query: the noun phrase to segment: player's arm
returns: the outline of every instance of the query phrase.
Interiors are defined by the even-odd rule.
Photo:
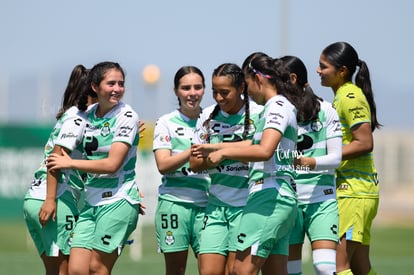
[[[373,151],[373,137],[371,127],[371,123],[366,122],[355,125],[351,129],[352,137],[352,141],[344,146],[343,145],[342,152],[342,159],[347,160],[355,158],[366,154]]]
[[[113,174],[119,170],[128,152],[130,145],[124,142],[113,142],[111,146],[108,157],[101,159],[95,160],[73,159],[63,150],[61,154],[54,153],[50,155],[48,159],[47,164],[48,169],[52,170],[59,169],[75,169],[80,170],[85,172],[101,174]]]
[[[165,174],[170,173],[175,171],[189,161],[190,153],[190,149],[187,149],[177,154],[173,155],[171,154],[171,150],[169,149],[158,149],[154,151],[154,154],[157,167],[160,173],[164,175]]]
[[[316,169],[320,170],[333,169],[339,166],[342,158],[342,137],[335,137],[327,140],[327,154],[322,156],[316,157],[301,157],[294,160],[295,167],[298,165],[308,167],[312,170]]]
[[[58,179],[60,175],[60,169],[52,170],[48,169],[47,174],[47,184],[46,197],[39,211],[39,221],[41,225],[45,225],[50,217],[54,221],[56,217],[57,206],[56,203],[56,195],[57,191]],[[62,150],[68,150],[58,145],[55,145],[52,153],[60,154]]]
[[[245,141],[233,142],[224,142],[213,144],[194,144],[191,146],[190,165],[191,170],[197,172],[209,169],[217,165],[209,162],[207,158],[209,154],[218,150],[226,148],[237,148],[241,149],[251,145],[251,140],[243,140]]]
[[[229,159],[236,160],[244,162],[250,162],[265,161],[270,159],[273,155],[282,137],[282,133],[277,130],[273,128],[268,128],[264,130],[261,140],[259,144],[252,144],[248,146],[242,148],[238,147],[232,147],[224,148],[220,150],[216,151],[210,153],[207,159],[210,165],[216,165],[225,159]]]

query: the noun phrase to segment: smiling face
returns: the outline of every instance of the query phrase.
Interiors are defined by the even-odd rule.
[[[319,65],[317,71],[321,79],[321,85],[326,87],[330,87],[333,89],[334,93],[345,81],[344,77],[346,72],[346,68],[341,68],[337,69],[323,54],[320,56]]]
[[[197,117],[200,111],[200,105],[204,92],[203,78],[199,74],[195,73],[190,73],[185,75],[179,80],[179,84],[175,91],[177,97],[178,97],[180,104],[180,111],[185,115],[190,118]]]
[[[244,102],[241,96],[243,92],[244,86],[237,88],[233,85],[233,79],[228,75],[224,76],[213,76],[212,83],[213,97],[219,106],[221,110],[227,113],[232,114],[236,114],[243,106]]]
[[[124,82],[124,77],[121,71],[114,69],[109,69],[104,75],[104,77],[98,85],[92,84],[92,88],[97,95],[100,109],[103,114],[110,110],[119,103],[123,96],[125,91]]]

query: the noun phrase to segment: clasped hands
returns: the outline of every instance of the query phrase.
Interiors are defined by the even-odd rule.
[[[224,158],[221,151],[217,148],[216,144],[193,144],[191,147],[191,155],[196,158],[201,158],[205,159],[208,164],[212,166],[216,166],[221,162],[225,159]]]

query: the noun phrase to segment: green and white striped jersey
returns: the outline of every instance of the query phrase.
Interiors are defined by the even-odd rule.
[[[293,179],[295,175],[293,164],[293,160],[296,155],[297,128],[296,111],[295,107],[282,95],[276,95],[267,101],[263,111],[257,124],[257,130],[253,138],[253,144],[259,144],[261,140],[264,130],[271,128],[280,132],[282,137],[273,156],[268,161],[250,162],[250,180],[249,187],[251,193],[267,188],[276,188],[280,194],[287,196],[296,197]]]
[[[88,113],[82,147],[85,158],[89,160],[103,159],[107,158],[112,144],[116,142],[124,142],[130,146],[129,150],[121,166],[118,171],[112,174],[103,174],[87,173],[87,179],[85,183],[85,197],[87,202],[91,205],[95,206],[108,204],[123,199],[127,199],[130,203],[135,204],[139,202],[138,189],[135,180],[135,171],[137,155],[137,148],[139,140],[139,130],[138,132],[139,119],[137,113],[127,104],[121,102],[101,118],[95,115],[98,103],[91,107]]]
[[[210,180],[207,172],[195,173],[190,170],[189,161],[173,172],[162,176],[162,182],[158,189],[160,198],[174,202],[188,203],[201,207],[206,207],[208,200],[208,191]],[[153,146],[153,151],[164,149],[170,150],[172,155],[178,154],[190,148],[197,119],[190,119],[176,109],[172,112],[164,115],[157,120],[154,131]]]
[[[245,205],[248,195],[248,182],[249,168],[247,163],[231,160],[225,160],[214,168],[208,170],[211,178],[211,182],[209,190],[209,204],[221,206],[239,207]],[[234,142],[241,141],[245,125],[245,106],[236,114],[229,114],[220,110],[216,116],[210,120],[208,128],[204,126],[205,122],[215,108],[215,104],[204,109],[197,121],[197,124],[193,139],[193,144],[227,142]],[[249,102],[249,118],[247,139],[251,139],[256,130],[256,123],[263,108],[253,102]]]
[[[85,114],[79,111],[77,107],[73,106],[66,111],[56,123],[52,131],[44,148],[44,156],[39,168],[35,171],[33,180],[30,188],[27,192],[25,196],[26,199],[32,198],[33,199],[45,200],[46,196],[46,181],[47,173],[46,160],[52,152],[55,145],[59,145],[71,151],[70,158],[79,159],[82,157],[80,151],[80,145],[86,121]],[[79,193],[83,188],[82,172],[71,169],[62,169],[58,181],[57,192],[56,197],[59,197],[67,190],[71,191],[76,199],[79,199],[80,193]]]
[[[298,136],[297,149],[303,156],[315,158],[327,155],[327,141],[333,138],[342,137],[342,131],[338,115],[332,104],[322,100],[320,103],[320,109],[317,121],[298,123]],[[297,176],[295,180],[297,189],[298,199],[301,203],[307,204],[325,201],[329,199],[336,199],[336,193],[335,170],[336,166],[325,170],[311,170],[307,167],[296,167]]]

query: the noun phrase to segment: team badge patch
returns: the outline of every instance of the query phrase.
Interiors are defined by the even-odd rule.
[[[101,133],[100,131],[101,136],[105,137],[109,135],[111,130],[110,131],[110,126],[109,128],[110,124],[107,122],[106,122],[101,129]]]
[[[317,121],[313,121],[311,124],[311,129],[316,132],[322,131],[321,130],[323,127],[322,123],[318,120]]]
[[[165,243],[168,245],[173,245],[175,243],[175,239],[173,235],[172,231],[167,231],[166,234],[165,239]]]

